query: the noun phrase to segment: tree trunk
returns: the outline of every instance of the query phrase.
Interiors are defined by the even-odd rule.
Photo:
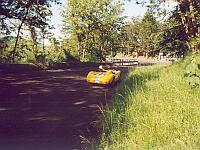
[[[122,59],[124,56],[124,41],[122,39]]]
[[[189,30],[188,22],[187,19],[188,21],[186,14],[187,10],[186,12],[186,8],[184,8],[184,1],[182,0],[178,0],[179,4],[178,5],[178,10],[180,14],[182,23],[183,27],[184,25],[185,32],[187,36],[187,38],[189,38],[189,34],[188,36]]]
[[[195,15],[195,10],[193,5],[192,0],[189,0],[189,8],[190,12],[191,24],[191,28],[190,26],[191,30],[191,33],[193,37],[197,36],[198,32],[197,23]]]
[[[192,0],[189,0],[190,7],[189,5],[190,9],[191,23],[191,27],[192,37],[199,37],[199,30],[198,32],[199,28],[197,26],[197,21],[195,15],[195,9],[193,5]],[[192,45],[192,52],[193,54],[197,53],[197,49],[198,43],[194,43],[196,44]]]
[[[196,53],[197,49],[197,44],[194,44],[190,43],[191,39],[196,37],[199,36],[199,32],[198,30],[196,18],[195,13],[195,11],[192,0],[178,0],[179,4],[178,5],[178,9],[181,15],[182,24],[183,24],[185,31],[185,32],[187,36],[188,42],[187,46],[188,44],[189,50],[190,48],[193,54]]]
[[[81,56],[80,53],[80,42],[78,40],[77,47],[77,53],[79,57],[79,60]]]
[[[82,59],[84,60],[85,58],[86,48],[86,44],[84,44],[83,47]]]
[[[31,33],[32,45],[32,51],[30,52],[34,53],[35,53],[35,52],[37,49],[37,37],[35,28],[30,25],[29,24],[30,35]]]
[[[43,30],[42,37],[42,44],[43,54],[41,58],[43,59],[41,60],[44,65],[45,61],[45,44],[44,39],[45,41],[45,34]]]
[[[12,52],[10,53],[12,54],[11,63],[15,63],[15,59],[17,44],[18,44],[20,31],[23,24],[23,21],[22,21],[19,26],[18,28],[17,37],[16,38],[14,47]]]
[[[11,57],[12,55],[11,62],[14,63],[15,63],[15,60],[16,50],[19,38],[20,31],[25,20],[27,15],[28,15],[29,9],[30,8],[28,8],[26,13],[18,28],[17,36],[16,39],[14,47],[12,52],[10,53],[12,54]]]
[[[44,43],[45,37],[43,32],[42,39],[43,42],[42,43],[43,51],[43,55],[45,52],[45,44]]]
[[[140,57],[139,56],[139,52],[137,48],[135,54],[136,54],[136,58]]]

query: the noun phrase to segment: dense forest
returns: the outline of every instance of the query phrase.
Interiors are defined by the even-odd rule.
[[[73,56],[73,60],[84,61],[101,61],[115,56],[118,52],[135,57],[141,55],[148,57],[155,57],[160,52],[172,57],[183,57],[189,49],[195,53],[199,40],[199,27],[200,17],[199,19],[200,3],[198,0],[176,0],[177,4],[173,10],[167,10],[164,6],[166,2],[161,0],[157,1],[134,1],[138,4],[148,8],[144,16],[136,18],[134,16],[131,20],[127,21],[126,17],[122,15],[124,1],[120,0],[77,0],[67,0],[67,5],[61,14],[63,18],[62,31],[65,36],[63,39],[56,39],[50,31],[53,27],[49,25],[49,21],[52,14],[51,5],[61,5],[60,1],[44,0],[45,1],[27,0],[22,1],[10,0],[2,0],[0,4],[1,35],[0,38],[0,63],[35,63],[50,64],[56,62],[69,61],[68,56]],[[44,44],[47,39],[49,44]],[[27,37],[25,33],[29,35]]]

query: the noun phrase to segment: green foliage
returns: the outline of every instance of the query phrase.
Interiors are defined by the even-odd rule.
[[[200,50],[200,37],[194,37],[196,38],[192,38],[189,42],[191,46],[191,47],[198,46],[196,48]]]
[[[63,50],[58,52],[47,51],[47,53],[45,59],[46,63],[48,64],[52,64],[56,62],[62,62],[67,61],[66,56],[64,51]]]
[[[103,115],[103,132],[101,141],[98,149],[111,150],[120,150],[122,149],[127,150],[138,149],[136,150],[151,149],[177,150],[186,149],[199,149],[200,145],[200,133],[198,129],[200,125],[200,113],[199,108],[200,106],[199,101],[200,93],[199,89],[191,89],[184,78],[185,65],[187,64],[184,61],[176,63],[168,67],[163,68],[157,67],[143,68],[135,69],[129,73],[124,82],[120,85],[116,91],[113,99],[112,106],[104,108]]]
[[[155,18],[151,12],[149,12],[151,11],[147,12],[144,16],[141,21],[140,27],[141,41],[141,46],[143,50],[144,48],[144,51],[150,51],[154,49],[154,34],[158,32],[159,30],[158,31],[158,26],[159,26]]]
[[[12,24],[10,24],[6,21],[4,20],[19,20],[23,22],[32,26],[37,26],[37,27],[43,24],[46,24],[45,20],[48,13],[51,13],[49,8],[50,6],[50,2],[53,0],[41,0],[43,1],[27,0],[20,1],[12,0],[1,0],[0,9],[2,10],[1,13],[1,18],[0,27],[2,34],[4,30],[7,30],[7,33],[10,33],[10,29],[12,29]],[[57,1],[59,0],[55,0]]]
[[[14,37],[8,36],[5,37],[0,39],[1,46],[0,53],[0,63],[8,63],[9,61],[10,54],[12,43],[11,45],[12,42],[10,41],[14,40],[12,38]]]
[[[186,71],[185,75],[187,80],[189,84],[192,88],[196,88],[200,87],[200,55],[196,55],[192,57],[190,62],[186,67]]]
[[[114,45],[115,40],[114,39],[119,29],[122,22],[123,18],[119,16],[121,11],[121,5],[120,1],[114,2],[111,0],[104,0],[100,1],[96,0],[83,0],[77,1],[69,0],[67,5],[67,9],[63,13],[64,20],[63,23],[63,29],[70,35],[69,40],[73,47],[73,51],[76,51],[76,55],[78,55],[80,60],[87,60],[86,56],[88,56],[98,49],[101,54],[102,59],[111,53],[111,50]],[[71,45],[68,46],[71,47]]]
[[[37,49],[33,49],[33,44],[31,40],[27,40],[22,38],[20,38],[16,49],[16,59],[15,57],[16,63],[29,63],[38,64],[38,63],[47,65],[56,62],[62,62],[67,60],[65,52],[58,44],[60,43],[52,43],[44,52],[43,47],[41,44],[37,43]],[[2,43],[2,48],[0,52],[0,58],[1,63],[10,63],[10,59],[13,48],[14,47],[15,39],[14,37],[9,37],[9,36],[1,39]]]
[[[125,35],[125,37],[122,36],[122,39],[125,47],[132,47],[131,53],[132,53],[134,49],[132,48],[135,48],[139,46],[139,40],[141,39],[140,32],[140,22],[139,18],[132,18],[131,23],[130,21],[127,25],[126,23],[122,28],[121,33],[123,35]]]
[[[162,52],[171,53],[171,55],[177,56],[179,57],[185,54],[189,49],[187,43],[187,36],[185,32],[184,33],[184,28],[181,24],[181,19],[180,21],[179,15],[177,10],[174,10],[166,21],[166,23],[162,25],[164,25],[163,31],[161,33],[161,40],[159,41],[159,45],[160,49]]]
[[[103,58],[102,53],[97,49],[92,49],[86,54],[85,58],[84,58],[80,61],[87,62],[97,62],[102,60]]]
[[[28,26],[31,32],[31,37],[33,41],[33,50],[34,52],[34,47],[36,44],[37,34],[36,36],[35,28],[39,28],[41,29],[43,42],[44,43],[45,33],[46,35],[46,29],[48,25],[47,21],[49,16],[52,15],[50,8],[50,3],[49,3],[51,0],[38,1],[32,0],[17,1],[13,0],[3,0],[0,5],[0,9],[2,10],[1,17],[1,25],[0,27],[2,34],[5,29],[6,31],[5,35],[10,33],[14,31],[17,31],[16,38],[10,57],[10,62],[15,63],[16,63],[16,57],[26,57],[18,55],[25,52],[17,52],[17,47],[19,47],[18,42],[20,37],[20,33],[23,26]],[[8,23],[6,22],[11,22],[13,23]],[[44,48],[44,44],[43,45],[43,50]]]
[[[30,47],[31,43],[29,40],[26,40],[21,38],[19,41],[19,42],[16,48],[16,63],[23,63],[30,62],[34,62],[34,56],[33,52],[32,52]],[[4,46],[1,51],[0,55],[1,59],[1,63],[10,63],[11,55],[14,45],[16,38],[10,36],[6,36],[8,37],[5,37],[1,39],[4,44]]]
[[[173,55],[177,57],[183,56],[186,52],[191,50],[194,51],[195,49],[190,48],[191,45],[196,47],[197,42],[195,42],[196,38],[199,34],[198,23],[199,25],[200,19],[199,15],[200,9],[200,3],[198,0],[190,1],[191,0],[177,1],[179,2],[177,6],[174,10],[166,10],[166,8],[162,6],[165,2],[164,0],[153,1],[149,1],[150,5],[148,5],[148,1],[143,0],[135,2],[138,4],[147,4],[148,10],[140,22],[138,38],[141,42],[138,42],[140,47],[135,49],[135,51],[145,51],[149,54],[153,56],[159,52],[163,52],[167,53],[172,56]]]
[[[74,57],[78,59],[79,59],[78,52],[77,54],[76,48],[76,44],[77,44],[75,39],[71,37],[70,39],[64,39],[62,43],[61,43],[63,48],[68,52],[66,53],[69,53]]]

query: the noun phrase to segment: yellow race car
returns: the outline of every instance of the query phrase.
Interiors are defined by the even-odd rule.
[[[111,85],[115,83],[119,80],[121,75],[121,71],[117,70],[109,69],[107,70],[102,67],[104,66],[99,66],[99,70],[97,71],[90,71],[87,76],[87,82],[90,83],[94,83],[107,85]]]

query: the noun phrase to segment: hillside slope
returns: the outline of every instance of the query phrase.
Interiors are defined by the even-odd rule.
[[[98,149],[111,150],[131,150],[135,149],[139,150],[148,149],[168,149],[172,150],[183,149],[200,149],[200,128],[199,130],[200,122],[200,92],[199,88],[191,88],[187,82],[185,75],[185,69],[190,58],[167,67],[155,67],[141,68],[131,71],[126,79],[117,90],[113,98],[113,105],[102,110],[104,114],[103,123],[102,127],[103,131],[102,138]]]

